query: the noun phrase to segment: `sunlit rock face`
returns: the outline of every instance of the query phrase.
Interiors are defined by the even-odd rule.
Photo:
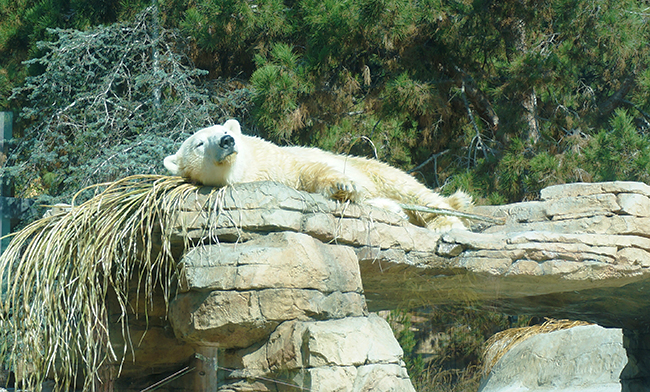
[[[177,293],[170,300],[166,332],[176,345],[198,352],[213,347],[218,354],[220,391],[265,390],[271,387],[264,377],[325,392],[332,381],[347,391],[368,390],[373,385],[394,385],[382,390],[412,390],[399,349],[385,322],[370,312],[381,310],[470,301],[476,306],[495,306],[507,313],[582,320],[624,331],[627,343],[624,347],[630,363],[646,363],[642,348],[649,319],[650,284],[646,284],[650,267],[650,188],[646,184],[622,182],[553,186],[542,191],[540,200],[500,206],[476,206],[474,213],[502,219],[501,224],[474,221],[472,229],[436,233],[408,223],[400,215],[362,204],[339,204],[318,195],[301,192],[265,181],[228,187],[218,192],[218,208],[210,200],[216,196],[207,188],[185,204],[172,231],[172,249],[180,264]],[[628,369],[620,377],[642,381],[645,373]],[[135,363],[146,367],[147,359],[137,358]],[[594,345],[605,341],[594,336]]]

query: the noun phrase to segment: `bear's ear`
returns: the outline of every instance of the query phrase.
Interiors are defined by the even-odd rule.
[[[223,125],[225,128],[233,133],[241,134],[241,129],[240,125],[238,121],[234,119],[229,119],[231,120],[226,121]]]
[[[164,160],[164,165],[167,170],[173,175],[180,175],[178,166],[177,161],[177,156],[175,155],[169,155],[171,156],[167,156]]]

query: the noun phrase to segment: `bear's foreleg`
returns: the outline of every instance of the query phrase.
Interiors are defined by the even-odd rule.
[[[336,200],[343,201],[357,201],[359,197],[359,193],[354,181],[343,173],[324,163],[318,162],[302,163],[298,168],[299,172],[299,180],[298,189],[313,193],[319,193]]]

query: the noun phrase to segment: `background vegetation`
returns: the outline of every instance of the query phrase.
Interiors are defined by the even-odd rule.
[[[160,157],[174,150],[178,141],[197,128],[232,116],[241,119],[248,133],[258,134],[281,144],[313,145],[336,151],[376,157],[411,171],[429,186],[447,191],[463,186],[481,201],[492,203],[535,199],[540,188],[562,182],[625,179],[647,181],[648,162],[649,93],[648,7],[643,1],[577,0],[518,1],[364,0],[355,1],[277,0],[163,0],[151,3],[147,1],[1,0],[0,5],[0,108],[20,113],[17,144],[4,170],[15,180],[17,195],[62,198],[84,185],[138,172],[163,172]]]
[[[461,186],[473,194],[479,203],[500,203],[535,199],[541,187],[572,181],[633,180],[649,182],[650,148],[649,5],[639,0],[357,0],[157,0],[0,0],[0,109],[19,113],[13,145],[1,173],[14,181],[16,196],[36,198],[46,203],[67,202],[81,187],[134,174],[163,173],[162,158],[176,149],[180,140],[198,128],[236,116],[247,131],[282,144],[312,145],[339,152],[376,157],[411,172],[429,186],[448,193]]]
[[[478,390],[483,373],[483,354],[486,341],[496,333],[505,329],[521,327],[537,321],[527,317],[509,317],[492,310],[487,310],[469,305],[464,306],[454,305],[441,305],[418,311],[395,310],[390,312],[387,318],[404,352],[404,359],[410,378],[418,392],[474,392]]]

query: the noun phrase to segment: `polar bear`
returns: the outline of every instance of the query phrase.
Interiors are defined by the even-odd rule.
[[[455,228],[464,229],[464,224],[459,218],[452,216],[404,211],[399,203],[438,208],[464,210],[472,205],[471,197],[460,191],[449,197],[444,197],[429,189],[405,172],[377,160],[331,153],[316,148],[296,147],[281,147],[260,138],[241,134],[240,123],[232,118],[221,125],[215,125],[198,131],[182,143],[177,153],[164,159],[164,165],[171,173],[208,186],[221,186],[239,183],[268,180],[278,182],[303,191],[322,194],[340,201],[363,202],[398,213],[415,224],[439,231]]]

